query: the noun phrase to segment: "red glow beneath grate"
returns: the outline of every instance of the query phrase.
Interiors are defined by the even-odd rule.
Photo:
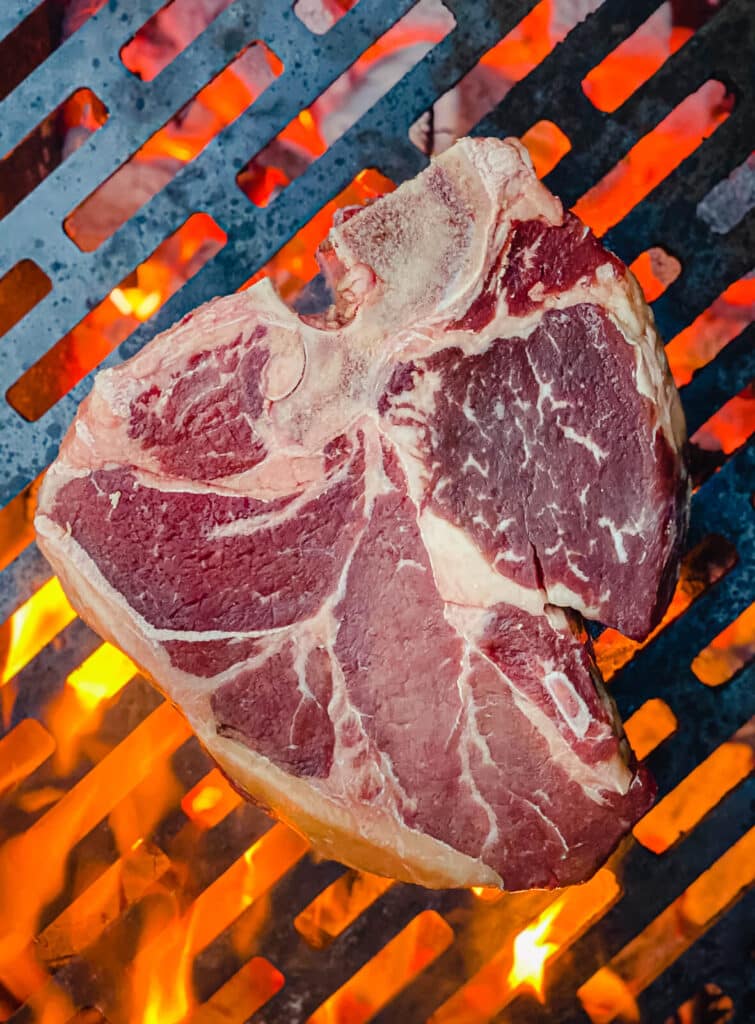
[[[666,2],[631,35],[626,39],[586,76],[582,83],[584,92],[597,108],[609,113],[614,111],[661,67],[668,57],[677,51],[694,33],[687,26],[672,26],[672,2]],[[710,14],[715,10],[715,4],[710,4]]]
[[[65,219],[65,230],[83,251],[95,250],[177,174],[181,167],[196,158],[214,138],[252,104],[282,70],[282,64],[271,50],[262,43],[253,43],[160,129],[124,164]]]
[[[681,387],[690,382],[695,371],[709,362],[755,318],[755,277],[744,277],[727,288],[716,301],[689,326],[666,345],[667,358],[677,387]]]
[[[265,207],[308,167],[314,158],[320,156],[386,92],[438,42],[452,30],[455,22],[449,10],[437,0],[420,0],[420,2],[365,51],[354,64],[326,89],[310,107],[301,111],[271,143],[256,155],[237,176],[238,185],[257,206]]]
[[[185,724],[166,703],[140,720],[133,707],[133,666],[106,644],[69,675],[65,689],[44,708],[44,723],[22,721],[0,741],[0,842],[0,983],[0,1019],[11,1015],[23,999],[43,1024],[133,1021],[137,1024],[209,1024],[246,1020],[286,985],[286,965],[260,957],[276,906],[273,888],[308,853],[304,841],[280,824],[236,850],[213,875],[206,870],[238,836],[246,807],[216,768],[183,781],[175,768],[189,736]],[[315,1012],[313,1022],[366,1022],[456,942],[457,922],[474,916],[473,969],[460,965],[457,990],[432,1020],[481,1024],[514,1000],[548,999],[551,970],[568,971],[569,945],[622,897],[620,857],[586,885],[557,894],[506,894],[482,889],[446,918],[430,910],[416,917]],[[31,420],[43,414],[225,243],[225,235],[215,223],[198,213],[164,244],[11,389],[19,410]],[[167,180],[258,96],[235,63],[198,94],[176,122],[156,133],[125,166],[148,172],[143,190],[132,194],[122,168],[71,215],[67,226],[82,248],[94,248],[162,186],[151,174],[156,164],[170,163]],[[636,995],[731,903],[751,876],[752,846],[741,843],[582,990],[593,1020],[618,1005],[628,1020],[637,1012]],[[579,203],[600,231],[616,222],[725,119],[730,110],[718,83],[710,82],[673,112]],[[738,735],[725,744],[642,822],[637,835],[661,856],[737,785],[750,766],[751,742]],[[565,32],[553,0],[544,0],[445,97],[447,106],[488,82],[487,109],[552,51]],[[313,966],[335,939],[348,947],[350,925],[396,883],[351,870],[304,906],[294,922]],[[365,169],[245,284],[267,273],[286,300],[293,300],[318,271],[313,253],[326,234],[336,207],[370,201],[395,185],[373,169]],[[676,379],[683,384],[751,319],[755,282],[744,278],[667,348]],[[75,617],[56,580],[45,585],[0,631],[6,679],[28,662]],[[321,100],[295,118],[276,141],[302,154],[301,165],[264,164],[259,153],[241,181],[253,201],[264,207],[333,140],[322,127],[328,104]],[[676,27],[651,51],[623,44],[585,78],[584,89],[600,110],[616,109],[691,33]],[[123,62],[145,81],[153,79],[197,35],[185,14],[197,0],[176,0],[142,29],[122,51]],[[710,538],[687,557],[673,604],[653,638],[735,565],[736,550],[720,538]],[[53,975],[59,964],[76,963],[93,947],[113,962],[118,983],[98,1011],[78,1011]],[[690,666],[706,685],[726,685],[751,657],[751,617],[747,612],[696,655]],[[692,725],[681,709],[658,699],[647,701],[627,722],[627,737],[640,758]],[[31,539],[33,489],[0,512],[0,557],[10,561]],[[572,145],[555,122],[539,120],[523,137],[539,175],[548,174]],[[651,301],[682,272],[673,258],[656,248],[640,255],[632,267]],[[730,419],[752,409],[751,394],[743,392],[702,428],[723,451],[733,451],[747,432]],[[220,951],[239,958],[201,1005],[192,981],[197,962]],[[596,643],[597,657],[608,679],[642,647],[608,629]],[[403,27],[379,41],[355,70],[366,75],[399,48],[430,40]],[[13,283],[8,326],[18,321],[50,288],[42,270],[22,288]],[[65,106],[72,147],[95,129],[96,108]],[[109,846],[100,859],[77,858],[77,847],[98,832],[107,833]],[[130,723],[126,739],[108,744],[104,725],[111,710]],[[349,0],[326,0],[321,30],[327,30],[351,5]],[[180,11],[186,28],[160,48],[154,41]],[[294,12],[305,22],[317,1],[298,0]],[[107,189],[115,182],[125,204],[112,211]],[[206,8],[218,14],[231,0],[213,0]],[[281,71],[267,52],[268,72]]]
[[[586,193],[573,207],[575,213],[600,236],[624,217],[726,120],[733,108],[733,100],[722,83],[710,80],[679,104],[659,125],[633,146],[629,153],[597,184]]]
[[[644,252],[633,261],[629,268],[636,277],[642,288],[647,303],[653,303],[681,273],[681,263],[658,246]]]
[[[206,214],[193,214],[180,229],[168,238],[77,325],[22,376],[7,392],[8,402],[27,420],[37,420],[132,333],[139,323],[148,319],[226,243],[226,233]]]
[[[732,454],[741,448],[755,432],[755,384],[750,384],[726,403],[699,428],[690,438],[691,452],[695,456],[693,478],[697,484],[701,483],[717,465],[723,462],[725,456]]]
[[[172,62],[175,57],[193,42],[216,17],[232,4],[235,0],[215,0],[211,3],[197,4],[197,0],[171,0],[146,22],[135,35],[121,50],[121,59],[127,68],[144,81],[151,81]],[[105,0],[95,0],[100,6]]]

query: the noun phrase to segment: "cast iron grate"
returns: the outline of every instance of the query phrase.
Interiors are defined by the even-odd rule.
[[[0,279],[24,260],[33,260],[49,279],[50,289],[0,340],[0,384],[3,394],[191,214],[208,214],[227,236],[219,252],[100,365],[121,361],[200,302],[239,287],[366,167],[398,182],[415,174],[428,160],[409,139],[410,126],[535,6],[532,0],[444,0],[456,27],[266,207],[250,203],[235,184],[238,172],[413,5],[412,0],[362,0],[322,36],[311,33],[288,4],[235,0],[151,82],[127,72],[118,52],[166,0],[109,1],[0,102],[0,153],[9,153],[67,96],[87,87],[107,109],[106,123],[0,220]],[[477,134],[521,135],[544,118],[559,127],[572,145],[545,180],[572,205],[687,97],[712,78],[724,84],[734,104],[725,121],[606,234],[606,242],[628,264],[652,247],[661,247],[681,263],[681,273],[652,304],[663,337],[675,338],[753,267],[752,212],[722,233],[699,215],[699,203],[750,155],[753,118],[753,10],[747,0],[729,0],[611,114],[594,107],[581,87],[584,77],[659,7],[659,0],[608,0],[577,26],[472,131]],[[375,900],[326,948],[312,949],[293,920],[343,869],[334,863],[314,864],[253,809],[241,807],[213,827],[202,840],[211,873],[176,888],[185,901],[219,900],[223,881],[253,839],[287,870],[215,931],[209,927],[192,963],[195,996],[213,1001],[247,971],[278,969],[286,983],[272,987],[254,1019],[274,1024],[303,1021],[419,915],[434,911],[439,937],[426,966],[389,1000],[368,1010],[333,1008],[333,1020],[423,1021],[490,961],[522,925],[545,909],[550,897],[490,904],[467,892],[431,892],[397,884]],[[626,720],[659,699],[671,708],[679,727],[648,755],[663,795],[671,794],[697,766],[716,753],[753,715],[752,665],[735,668],[723,686],[703,686],[692,668],[693,658],[749,609],[753,590],[753,449],[746,432],[699,472],[689,549],[716,535],[737,551],[736,563],[617,672],[611,689]],[[724,790],[682,839],[660,855],[634,841],[618,866],[623,896],[605,900],[596,921],[586,920],[547,969],[547,1004],[517,992],[478,1014],[438,1020],[587,1020],[576,990],[644,931],[706,871],[748,840],[753,780],[740,777]],[[247,45],[264,41],[285,68],[254,103],[95,251],[83,252],[63,229],[68,214]],[[718,984],[745,1020],[753,997],[748,928],[753,920],[750,867],[735,895],[635,989],[643,1020],[663,1020],[707,981]],[[87,948],[43,957],[42,1003],[30,997],[12,1020],[44,1020],[44,994],[64,993],[74,1008],[97,1005],[112,1023],[124,1018],[121,980],[97,966],[137,928],[139,899],[119,910]],[[91,380],[91,373],[36,421],[25,420],[5,399],[0,404],[0,507],[9,502],[45,469]],[[75,619],[6,684],[6,740],[41,709],[74,669],[98,648],[98,639]],[[681,393],[692,434],[753,380],[751,325],[697,372]],[[140,678],[128,682],[119,700],[139,709],[112,726],[109,751],[88,776],[70,781],[68,800],[116,758],[164,711]],[[32,541],[0,574],[0,619],[5,620],[45,584],[50,574]],[[210,769],[197,745],[175,726],[163,753],[188,788]],[[175,807],[146,836],[156,859],[179,857],[187,821]],[[72,860],[107,845],[109,805],[103,804],[84,833],[71,836]],[[38,0],[13,0],[0,11],[0,36],[4,37],[38,6]],[[72,896],[70,889],[46,902],[39,930],[52,927]],[[32,835],[44,836],[54,820],[55,806],[33,818]],[[31,790],[46,768],[37,761],[19,785]],[[265,900],[265,922],[253,927],[253,912]],[[247,942],[239,940],[239,919],[248,923]],[[7,803],[8,822],[26,822]],[[235,1000],[235,1019],[242,1020],[243,1000]],[[9,1006],[25,1000],[11,990]]]

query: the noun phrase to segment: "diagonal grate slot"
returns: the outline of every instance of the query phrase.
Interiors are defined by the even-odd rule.
[[[694,1009],[725,997],[741,1013],[744,920],[752,854],[746,828],[751,782],[753,518],[752,363],[751,59],[745,45],[753,14],[746,0],[724,3],[447,0],[443,24],[432,22],[440,5],[382,0],[177,0],[14,2],[0,5],[0,152],[5,155],[0,290],[0,384],[15,404],[1,403],[0,548],[0,876],[0,919],[0,1015],[19,1020],[204,1022],[329,1020],[436,1021],[601,1019],[620,995],[629,1015],[662,1021],[701,988],[713,959],[718,987],[695,997]],[[98,365],[116,365],[195,305],[269,275],[286,300],[311,313],[326,301],[313,254],[338,207],[371,201],[423,167],[428,154],[465,132],[519,135],[548,185],[589,216],[636,273],[655,312],[682,395],[699,465],[689,546],[676,596],[662,627],[643,645],[605,629],[594,644],[635,750],[657,776],[662,798],[617,856],[587,886],[561,893],[432,892],[314,861],[300,838],[241,799],[133,666],[78,620],[31,538],[35,489]],[[167,249],[191,216],[202,218],[213,247],[187,271]],[[269,87],[243,97],[233,91],[240,52],[264,57]],[[138,192],[129,176],[147,156],[173,160],[168,173]],[[398,69],[341,110],[341,92],[381,69],[380,57]],[[65,96],[90,105],[97,132],[82,117],[67,141]],[[218,116],[214,129],[191,134],[198,101]],[[304,152],[293,168],[278,159],[282,146]],[[424,18],[435,34],[406,34]],[[692,106],[690,127],[674,122]]]

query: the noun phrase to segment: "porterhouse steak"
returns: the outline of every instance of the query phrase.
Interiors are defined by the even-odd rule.
[[[519,143],[465,138],[391,195],[341,214],[319,256],[337,299],[325,315],[299,317],[283,304],[267,281],[195,310],[127,363],[99,374],[42,486],[36,523],[40,544],[81,616],[135,659],[184,712],[211,754],[244,791],[310,837],[319,851],[356,866],[431,885],[493,884],[513,888],[560,886],[587,878],[652,801],[653,783],[633,759],[595,667],[581,615],[642,638],[658,621],[672,592],[688,507],[683,417],[649,310],[632,275],[539,183]]]

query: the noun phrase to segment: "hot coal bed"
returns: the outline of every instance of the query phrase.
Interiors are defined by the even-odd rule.
[[[0,1019],[17,1022],[120,1021],[400,1022],[749,1020],[755,1012],[752,961],[755,836],[752,826],[753,704],[753,307],[753,8],[746,0],[571,0],[358,0],[172,0],[11,0],[0,8],[0,507]],[[662,625],[644,645],[596,629],[595,652],[635,747],[659,781],[659,803],[591,883],[557,893],[433,892],[315,861],[303,840],[240,800],[203,753],[178,714],[154,692],[126,657],[98,639],[74,614],[36,547],[30,525],[37,485],[97,367],[117,364],[197,304],[269,274],[288,302],[310,311],[325,301],[312,256],[339,206],[366,202],[416,173],[461,134],[522,137],[543,180],[635,271],[653,308],[687,415],[695,490],[688,547],[676,596]]]

